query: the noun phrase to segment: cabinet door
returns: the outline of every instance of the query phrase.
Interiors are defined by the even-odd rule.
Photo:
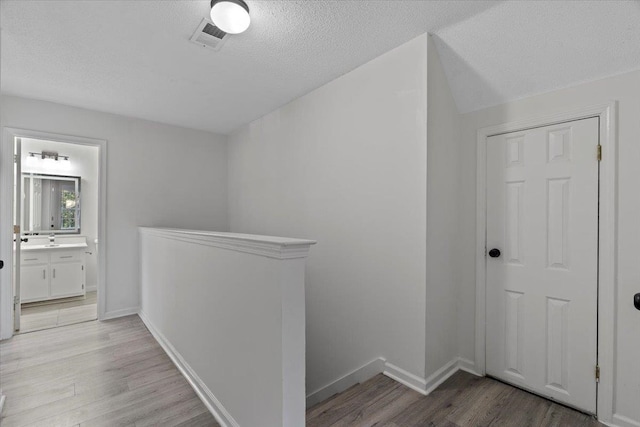
[[[38,265],[29,265],[21,267],[20,290],[20,294],[21,302],[26,302],[47,299],[49,296],[49,279],[48,264],[40,264]]]
[[[83,264],[80,262],[71,262],[67,263],[51,263],[51,298],[76,295],[80,294],[84,294],[83,269]]]

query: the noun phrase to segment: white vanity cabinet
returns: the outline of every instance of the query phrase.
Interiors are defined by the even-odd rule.
[[[33,265],[23,266],[21,270],[21,281],[23,285],[21,289],[21,299],[23,302],[43,300],[49,298],[49,279],[47,276],[48,264],[43,264],[41,265]]]
[[[85,295],[85,279],[86,275],[85,266],[85,257],[86,243],[77,247],[67,247],[79,245],[60,245],[56,247],[23,249],[21,253],[21,270],[20,287],[21,303]]]
[[[58,298],[85,294],[85,274],[84,270],[85,266],[84,257],[84,250],[76,250],[74,251],[66,251],[52,252],[50,255],[50,270],[51,274],[50,287],[50,298]]]

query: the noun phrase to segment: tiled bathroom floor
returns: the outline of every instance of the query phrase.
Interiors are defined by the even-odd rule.
[[[20,333],[29,332],[88,321],[97,319],[97,292],[87,292],[85,299],[76,298],[68,299],[63,299],[59,302],[51,303],[33,303],[23,304],[21,312],[21,320]]]

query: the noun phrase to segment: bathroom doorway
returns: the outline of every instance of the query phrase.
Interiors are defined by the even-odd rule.
[[[6,303],[6,287],[2,288],[2,339],[17,333],[24,333],[95,320],[104,312],[102,298],[104,294],[104,178],[103,158],[106,145],[102,141],[4,128],[3,155],[11,149],[13,165],[10,181],[12,190],[11,216],[14,234],[11,244],[10,268],[11,292],[10,304]],[[4,207],[0,217],[3,227],[7,224],[8,213]],[[7,311],[11,314],[11,331],[6,329]],[[2,187],[4,196],[9,192],[5,174]],[[2,159],[3,169],[6,164],[6,154]],[[5,271],[2,275],[3,283],[7,276]],[[7,258],[3,249],[3,259]]]

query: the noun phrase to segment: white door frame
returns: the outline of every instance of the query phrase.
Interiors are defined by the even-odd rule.
[[[99,243],[98,258],[98,276],[97,281],[98,303],[97,311],[99,320],[104,319],[106,296],[106,250],[107,246],[106,235],[106,186],[107,144],[106,140],[13,128],[4,126],[2,136],[2,145],[0,149],[0,198],[3,202],[0,211],[0,256],[5,262],[5,267],[0,272],[0,339],[6,339],[13,336],[13,288],[12,284],[13,276],[13,216],[14,144],[14,138],[24,138],[39,139],[81,145],[98,147],[98,169],[98,239]]]
[[[486,254],[486,140],[491,136],[593,117],[600,117],[600,143],[602,147],[602,160],[600,164],[600,189],[598,307],[598,363],[601,371],[597,395],[597,417],[604,421],[611,421],[613,416],[614,378],[615,295],[617,290],[616,271],[617,247],[616,243],[617,213],[617,102],[613,101],[607,104],[602,104],[554,115],[512,122],[480,129],[477,133],[476,241],[476,297],[475,356],[476,370],[482,375],[486,375]]]
[[[14,232],[14,238],[18,243],[14,246],[15,250],[12,253],[16,261],[21,259],[21,247],[23,226],[22,222],[23,212],[23,202],[15,203],[16,199],[22,192],[23,178],[15,179],[14,185],[15,191],[12,199],[14,202],[13,210],[14,214],[14,225],[19,225],[20,229],[16,236]],[[13,291],[13,295],[12,299],[13,303],[12,308],[14,314],[13,323],[13,331],[19,330],[21,317],[21,295],[22,290],[21,285],[21,272],[20,268],[14,268],[13,261],[11,265],[12,275],[11,287]],[[22,146],[20,138],[14,138],[14,157],[18,158],[14,160],[14,177],[22,177],[22,164],[21,160]]]

